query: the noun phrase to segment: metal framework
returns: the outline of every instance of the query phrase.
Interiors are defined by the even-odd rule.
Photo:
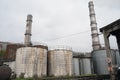
[[[112,35],[116,37],[119,51],[120,53],[120,19],[117,20],[106,26],[100,29],[100,32],[102,32],[104,36],[105,45],[107,57],[108,63],[108,69],[111,76],[111,80],[115,80],[115,78],[114,71],[112,65],[113,67],[111,60],[111,53],[109,39],[110,35]]]

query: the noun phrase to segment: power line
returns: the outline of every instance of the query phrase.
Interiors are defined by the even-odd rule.
[[[81,32],[68,35],[56,38],[45,40],[43,41],[51,41],[64,38],[75,36],[81,34],[91,31],[89,30]]]

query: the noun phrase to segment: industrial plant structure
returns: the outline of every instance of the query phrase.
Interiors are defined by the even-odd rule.
[[[8,44],[11,44],[8,42],[0,42],[0,60],[4,59],[4,54],[6,50]]]
[[[115,68],[119,67],[119,63],[118,62],[116,62],[120,60],[116,57],[120,57],[120,55],[118,55],[118,50],[114,50],[110,49],[109,41],[108,38],[111,32],[113,32],[113,35],[115,32],[115,36],[116,34],[118,45],[119,43],[119,41],[118,36],[120,32],[119,28],[120,28],[119,24],[120,22],[119,20],[109,25],[109,27],[105,27],[100,29],[101,33],[102,31],[104,35],[105,45],[106,45],[105,48],[103,48],[100,46],[98,33],[97,30],[97,25],[95,17],[95,13],[94,8],[93,1],[90,1],[89,4],[90,18],[91,26],[92,40],[93,46],[93,50],[91,54],[92,54],[92,58],[94,71],[95,74],[110,74],[111,76],[111,79],[114,80],[116,79],[112,77],[112,76],[116,74],[114,72]],[[112,28],[112,29],[109,28],[113,27]],[[119,45],[118,46],[119,48]]]
[[[120,67],[120,53],[119,55],[120,51],[120,19],[119,19],[114,22],[100,29],[100,31],[104,34],[104,38],[106,50],[106,54],[108,65],[108,70],[111,76],[111,79],[114,80],[115,79],[115,75],[114,75],[116,71],[115,70],[116,67]],[[109,38],[111,34],[112,35],[115,36],[117,41],[119,52],[118,54],[118,52],[114,54],[117,56],[115,57],[116,61],[116,65],[115,67],[114,62],[111,62],[115,59],[113,59],[111,53],[112,55],[112,52],[110,48]]]
[[[31,41],[31,37],[32,33],[31,35],[32,23],[32,15],[28,15],[27,18],[26,23],[27,21],[26,27],[25,38],[24,42],[25,46],[31,46],[32,45]]]
[[[16,55],[17,53],[16,57],[15,66],[15,73],[17,74],[17,78],[18,77],[23,74],[25,78],[30,77],[36,76],[37,75],[39,77],[43,76],[47,76],[47,50],[46,48],[42,48],[41,46],[41,48],[33,47],[22,47],[24,48],[20,48],[18,49]]]
[[[90,1],[89,4],[89,11],[90,15],[88,16],[90,16],[90,20],[91,32],[92,40],[92,44],[93,50],[99,50],[100,48],[100,44],[98,35],[97,24],[95,14],[93,1]]]
[[[88,53],[76,52],[72,51],[72,49],[67,47],[58,47],[51,49],[47,48],[49,47],[45,45],[36,45],[32,44],[31,39],[32,31],[31,33],[32,25],[32,15],[28,14],[26,22],[27,22],[26,27],[24,44],[10,44],[6,47],[7,49],[5,56],[6,61],[7,60],[11,60],[13,61],[5,62],[4,63],[4,64],[8,64],[11,68],[13,72],[17,75],[17,77],[23,76],[26,78],[35,76],[39,77],[50,76],[72,76],[72,75],[76,76],[84,74],[108,74],[112,72],[114,68],[120,66],[120,55],[118,50],[114,50],[110,49],[109,42],[108,38],[110,34],[114,35],[116,36],[119,49],[120,51],[120,36],[119,38],[120,32],[120,20],[118,20],[100,29],[100,30],[104,35],[106,48],[102,48],[100,44],[98,32],[96,19],[95,14],[93,1],[91,1],[87,4],[89,5],[90,23],[91,28],[92,44],[93,49],[92,51]],[[1,46],[0,47],[1,50]]]
[[[92,58],[90,53],[74,52],[73,53],[73,74],[77,76],[85,74],[93,74],[93,69],[92,62]]]
[[[73,71],[72,68],[73,70],[72,66],[73,68],[72,64],[73,66],[72,57],[73,52],[72,52],[71,48],[65,47],[57,47],[54,49],[52,49],[48,51],[48,75],[51,76],[72,76],[73,75]]]

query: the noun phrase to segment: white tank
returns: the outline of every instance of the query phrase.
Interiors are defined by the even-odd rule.
[[[15,67],[15,71],[17,75],[17,77],[21,77],[19,76],[24,75],[25,78],[31,77],[35,76],[35,75],[39,77],[44,76],[48,75],[47,74],[47,47],[46,49],[43,45],[43,47],[38,47],[38,46],[36,47],[26,47],[20,48],[17,50],[16,57]]]
[[[48,72],[49,76],[71,76],[73,74],[72,71],[73,73],[72,68],[73,70],[72,65],[73,65],[72,60],[72,52],[70,48],[64,48],[66,47],[62,48],[58,47],[60,48],[53,49],[48,51]]]

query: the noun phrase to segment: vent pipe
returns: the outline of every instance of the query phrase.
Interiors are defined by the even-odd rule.
[[[90,1],[89,4],[89,8],[90,20],[91,32],[92,40],[92,44],[93,50],[99,50],[100,48],[100,43],[98,33],[96,19],[95,14],[93,1]]]
[[[26,47],[27,46],[31,46],[32,45],[31,40],[31,34],[32,22],[32,15],[28,14],[30,15],[27,15],[26,26],[25,39],[24,43]]]

